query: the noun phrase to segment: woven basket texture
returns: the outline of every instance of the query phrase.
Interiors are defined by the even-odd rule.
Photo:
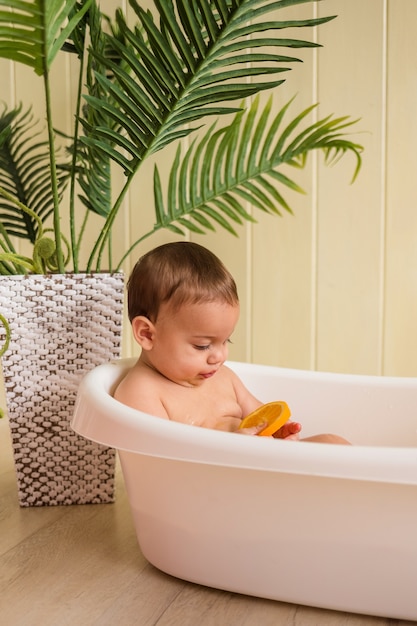
[[[123,274],[78,274],[58,275],[0,276],[0,310],[9,322],[11,333],[10,347],[2,359],[3,373],[17,479],[20,506],[64,505],[71,504],[105,503],[114,501],[114,485],[115,451],[84,439],[71,430],[70,425],[79,382],[84,374],[97,365],[120,357],[123,304]]]

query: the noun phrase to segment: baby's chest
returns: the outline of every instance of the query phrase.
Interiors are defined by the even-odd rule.
[[[214,428],[224,430],[235,430],[240,422],[242,415],[242,411],[233,392],[220,388],[218,389],[202,390],[188,389],[175,400],[171,407],[167,407],[170,418],[181,422],[209,428]]]

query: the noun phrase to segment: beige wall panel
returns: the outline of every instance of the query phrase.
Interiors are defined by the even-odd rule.
[[[416,38],[417,4],[414,0],[389,3],[389,14],[388,97],[387,179],[386,298],[384,367],[385,374],[417,376],[417,205],[416,182],[417,104],[417,42]]]
[[[351,157],[330,170],[319,167],[318,190],[317,262],[317,354],[315,366],[320,370],[360,373],[378,373],[380,368],[381,264],[381,241],[384,226],[381,190],[381,151],[383,143],[383,73],[384,37],[383,2],[379,0],[349,0],[334,0],[324,4],[320,11],[331,9],[338,17],[323,33],[321,39],[325,47],[319,58],[318,77],[320,114],[330,111],[362,119],[355,127],[363,132],[354,139],[365,146],[362,171],[354,185],[348,185],[355,165]]]
[[[361,118],[355,138],[365,146],[363,169],[354,185],[349,184],[355,162],[349,157],[330,169],[322,165],[322,157],[310,159],[303,172],[289,172],[307,192],[306,197],[284,191],[295,213],[278,218],[253,210],[259,224],[240,227],[238,240],[217,227],[214,235],[186,237],[204,244],[220,256],[237,280],[242,306],[241,320],[232,340],[231,358],[295,367],[340,371],[415,375],[417,371],[417,262],[415,194],[415,147],[417,136],[417,46],[415,39],[417,0],[329,0],[315,4],[300,4],[286,14],[298,18],[335,14],[339,18],[321,27],[315,36],[325,46],[318,51],[294,51],[305,60],[285,76],[287,82],[274,92],[274,112],[296,94],[287,119],[291,119],[302,109],[319,100],[319,118],[332,113]],[[117,259],[139,235],[152,228],[154,221],[152,180],[154,162],[145,163],[127,198],[113,237]],[[35,116],[43,118],[42,80],[30,69],[0,61],[3,92],[2,99],[12,106],[21,100],[33,103]],[[64,54],[54,67],[54,103],[59,108],[56,126],[66,129],[71,121],[70,105],[75,93],[75,78],[70,69],[74,61]],[[180,238],[163,230],[141,244],[123,265],[127,275],[138,256],[153,246]],[[173,154],[172,148],[156,154],[162,177],[167,177]],[[126,1],[103,0],[102,6],[110,15],[118,5],[126,9]],[[99,221],[93,217],[86,238],[92,243]],[[126,331],[124,354],[138,353]],[[311,39],[311,30],[301,28],[294,35]],[[114,195],[124,180],[116,173]],[[388,6],[388,34],[385,38],[385,13]],[[284,13],[277,10],[276,17],[282,20]],[[140,5],[151,6],[148,0]]]
[[[70,108],[70,104],[71,92],[70,87],[71,81],[69,73],[70,69],[70,55],[58,54],[53,64],[50,74],[52,109],[54,113],[54,126],[61,130],[65,130],[71,121]],[[27,108],[31,103],[35,119],[39,119],[41,124],[39,128],[46,127],[45,118],[45,105],[43,83],[43,78],[37,75],[32,68],[18,64],[15,67],[15,95],[17,103],[22,102]]]
[[[9,111],[18,105],[15,98],[15,68],[13,63],[4,59],[0,58],[1,93],[0,100],[1,112],[5,105]],[[19,248],[19,242],[14,242],[15,247]],[[1,382],[1,375],[0,380]]]
[[[312,210],[308,203],[292,200],[295,217],[287,216],[281,218],[261,218],[259,227],[253,229],[253,248],[255,259],[253,266],[253,333],[252,352],[254,361],[269,364],[290,367],[311,368],[311,322],[312,273],[311,269]]]
[[[284,209],[282,218],[265,215],[258,210],[254,214],[259,223],[252,228],[252,361],[283,366],[309,368],[311,364],[311,347],[312,249],[314,234],[314,199],[312,195],[313,185],[314,159],[310,159],[304,171],[285,170],[286,175],[297,181],[307,193],[306,197],[281,188],[282,193],[293,210],[294,215],[288,215]],[[292,97],[296,96],[286,116],[287,123],[315,101],[315,62],[316,52],[312,50],[295,50],[295,56],[302,56],[304,64],[294,64],[292,71],[285,76],[287,82],[274,91],[274,109],[276,113]],[[292,10],[292,17],[300,19],[314,17],[314,6],[303,5]],[[315,34],[311,29],[297,29],[292,35],[300,39],[314,40]],[[276,19],[283,19],[282,11],[277,11]]]
[[[11,62],[4,59],[0,59],[1,92],[1,106],[3,107],[4,102],[9,108],[15,106],[14,91],[14,66]]]

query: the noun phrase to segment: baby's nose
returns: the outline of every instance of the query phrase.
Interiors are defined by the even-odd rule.
[[[225,361],[227,356],[227,346],[220,346],[222,347],[215,348],[211,351],[208,357],[208,362],[212,364],[214,364],[221,363]]]

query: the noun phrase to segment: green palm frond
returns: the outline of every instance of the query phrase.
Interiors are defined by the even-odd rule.
[[[84,0],[80,2],[76,0],[44,0],[0,0],[0,57],[24,64],[34,69],[37,74],[44,77],[43,81],[49,149],[50,189],[53,200],[53,221],[57,263],[59,272],[64,272],[64,253],[62,249],[61,219],[60,212],[60,185],[55,152],[52,108],[51,101],[50,68],[59,51],[63,48],[71,35],[88,11],[94,0]]]
[[[104,217],[108,215],[111,209],[111,165],[109,156],[102,150],[97,150],[95,146],[80,143],[78,131],[74,148],[77,161],[78,181],[82,191],[79,197],[86,208]],[[98,56],[113,58],[115,56],[112,49],[108,49],[101,25],[102,16],[94,3],[88,15],[88,23],[91,47],[101,55],[87,55],[86,81],[88,93],[100,100],[104,98],[104,94],[101,85],[95,78],[95,74],[104,74],[106,69],[101,66]],[[88,126],[94,127],[98,126],[110,128],[117,133],[119,129],[117,125],[108,117],[104,108],[95,109],[84,103],[82,118]],[[78,35],[80,29],[75,29],[71,37],[80,55],[82,48],[85,44],[84,39]],[[81,81],[79,86],[81,106],[81,96],[83,83]],[[80,81],[84,80],[82,73],[80,73]]]
[[[55,57],[87,10],[92,0],[87,0],[80,7],[77,0],[0,0],[0,57],[19,62],[32,67],[38,75],[44,75],[48,72]],[[78,4],[78,11],[73,10]]]
[[[354,123],[345,117],[339,118],[326,117],[300,130],[300,126],[314,107],[304,110],[289,124],[284,127],[284,119],[289,103],[269,122],[271,99],[258,116],[259,103],[257,97],[247,112],[237,114],[229,126],[216,130],[213,125],[197,145],[194,141],[182,159],[179,147],[170,173],[166,203],[165,204],[158,170],[155,166],[154,185],[156,216],[155,229],[166,228],[183,234],[183,227],[201,234],[214,229],[213,223],[221,226],[236,235],[235,225],[254,218],[242,206],[247,203],[267,213],[281,215],[283,210],[291,213],[290,205],[284,197],[282,189],[304,193],[298,184],[279,169],[283,166],[304,167],[308,153],[314,150],[323,150],[327,164],[333,163],[346,152],[352,152],[357,160],[353,180],[360,169],[362,146],[346,139],[345,129]]]
[[[49,143],[38,138],[42,131],[36,129],[30,109],[22,113],[21,106],[9,111],[5,106],[0,119],[0,185],[20,202],[29,207],[44,223],[53,212],[53,200],[51,194],[51,185],[49,163]],[[0,223],[8,235],[22,237],[34,243],[38,234],[39,222],[23,211],[13,202],[1,196],[0,201]],[[59,194],[61,198],[68,180],[68,174],[63,171],[58,174],[58,182]]]
[[[105,97],[89,95],[85,98],[92,109],[105,112],[123,132],[105,126],[85,124],[87,137],[82,141],[104,152],[122,167],[127,175],[133,175],[143,158],[195,130],[188,125],[208,115],[217,116],[239,110],[227,102],[244,99],[265,89],[271,89],[284,82],[280,76],[297,58],[271,53],[270,49],[313,47],[318,44],[302,40],[282,37],[282,30],[295,27],[309,27],[329,21],[331,17],[316,19],[289,21],[262,21],[263,14],[278,8],[298,4],[306,0],[290,0],[275,2],[267,0],[201,0],[197,3],[183,0],[155,0],[159,23],[134,0],[128,0],[139,19],[139,25],[130,29],[121,11],[117,11],[116,18],[121,39],[109,36],[111,47],[116,50],[123,63],[118,65],[97,51],[93,53],[112,78],[102,73],[95,75]]]
[[[0,272],[10,270],[20,261],[13,248],[13,234],[39,244],[46,221],[52,220],[56,250],[53,254],[59,272],[64,272],[68,246],[60,228],[70,231],[73,270],[77,272],[88,215],[93,211],[103,218],[88,256],[85,271],[98,271],[117,216],[130,184],[146,158],[204,126],[208,119],[234,113],[234,121],[225,128],[212,126],[201,140],[194,142],[183,158],[178,148],[170,176],[167,201],[155,169],[156,225],[152,231],[142,235],[141,241],[160,228],[168,228],[182,234],[184,227],[199,233],[219,225],[234,233],[237,224],[254,218],[244,208],[246,202],[272,214],[291,210],[284,196],[284,189],[300,191],[298,185],[281,171],[280,165],[303,167],[309,150],[322,149],[330,163],[346,152],[356,153],[359,168],[361,147],[345,139],[344,130],[352,123],[345,118],[328,118],[304,128],[309,109],[284,126],[285,107],[270,121],[270,104],[259,113],[256,103],[243,114],[241,101],[282,84],[289,71],[299,60],[297,50],[319,45],[293,34],[330,21],[333,17],[291,20],[270,19],[271,12],[289,8],[317,0],[153,0],[152,11],[141,8],[139,0],[128,0],[133,26],[129,26],[121,9],[117,9],[113,20],[102,14],[97,0],[0,0],[0,57],[28,65],[43,78],[47,143],[40,138],[29,113],[17,109],[0,115],[0,215]],[[57,163],[51,76],[49,70],[60,49],[78,55],[78,91],[72,111],[74,125],[66,140],[70,154],[66,163]],[[121,167],[127,179],[117,191],[111,188],[113,163]],[[62,193],[69,177],[68,207],[60,208]],[[20,258],[21,267],[26,267],[26,259]],[[66,225],[60,217],[70,215]],[[42,257],[44,268],[51,261]]]

